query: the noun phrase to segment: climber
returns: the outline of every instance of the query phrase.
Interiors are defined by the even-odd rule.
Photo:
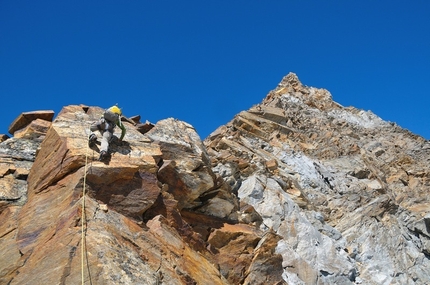
[[[124,126],[121,121],[122,112],[120,108],[116,105],[106,110],[101,118],[90,126],[91,133],[89,137],[89,145],[92,146],[96,143],[97,137],[94,132],[98,130],[102,136],[99,161],[103,160],[107,157],[109,144],[112,138],[115,126],[118,126],[121,130],[120,142],[124,138],[126,131]]]

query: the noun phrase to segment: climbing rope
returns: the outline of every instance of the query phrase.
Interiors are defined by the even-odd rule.
[[[85,246],[85,234],[86,230],[85,226],[86,226],[85,206],[86,186],[87,167],[88,161],[89,140],[89,139],[90,138],[88,138],[85,157],[85,166],[84,170],[83,187],[82,204],[82,208],[81,227],[82,225],[81,232],[82,236],[81,237],[81,269],[82,285],[84,284],[84,278],[85,258],[86,249]]]

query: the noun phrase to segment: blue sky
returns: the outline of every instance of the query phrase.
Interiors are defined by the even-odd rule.
[[[0,133],[7,133],[10,123],[22,112],[38,110],[54,110],[57,114],[65,105],[82,104],[106,108],[118,102],[126,116],[141,115],[143,119],[154,123],[170,116],[194,125],[202,140],[219,126],[227,123],[239,112],[259,103],[290,71],[296,73],[303,84],[329,90],[335,101],[343,105],[371,111],[383,118],[430,140],[429,106],[430,58],[430,0],[402,1],[333,1],[280,0],[266,1],[108,1],[36,1],[0,0],[0,92],[3,104],[0,127]]]

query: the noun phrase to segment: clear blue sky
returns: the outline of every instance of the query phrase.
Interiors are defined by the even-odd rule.
[[[0,94],[3,104],[0,126],[0,133],[7,133],[9,125],[21,112],[51,109],[58,113],[64,105],[83,104],[106,108],[118,102],[126,116],[141,115],[143,119],[155,123],[161,119],[172,117],[191,123],[203,139],[219,126],[227,123],[238,113],[258,103],[290,72],[296,73],[303,84],[329,90],[334,100],[343,105],[372,111],[379,116],[430,140],[429,106],[430,98],[430,0],[400,1],[333,1],[280,0],[266,1],[173,1],[169,0],[149,1],[40,1],[0,0]]]

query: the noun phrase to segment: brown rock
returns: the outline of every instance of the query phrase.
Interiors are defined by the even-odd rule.
[[[0,250],[2,257],[0,260],[0,284],[9,284],[8,282],[13,279],[16,274],[16,270],[23,265],[25,261],[21,258],[22,256],[20,252],[16,242],[17,222],[17,218],[19,213],[20,207],[15,206],[11,206],[6,209],[0,214],[0,219],[3,223],[0,223]]]
[[[28,202],[21,208],[3,208],[0,216],[11,222],[0,226],[0,247],[3,259],[0,263],[0,280],[6,284],[26,284],[30,279],[40,284],[75,284],[81,282],[81,258],[83,249],[86,264],[84,272],[86,282],[94,284],[156,284],[161,282],[167,284],[229,284],[212,263],[212,258],[201,235],[182,218],[178,200],[167,191],[168,185],[163,186],[157,178],[158,165],[162,156],[159,145],[152,142],[126,121],[127,133],[124,143],[119,144],[114,141],[110,146],[112,153],[111,160],[105,163],[93,160],[97,155],[96,150],[87,149],[88,127],[91,122],[99,117],[102,109],[83,106],[66,106],[60,113],[48,131],[28,176]],[[8,158],[0,162],[1,178],[0,182],[12,185],[18,181],[24,182],[27,190],[27,177],[28,169]],[[172,185],[191,181],[182,177],[182,171],[188,169],[192,170],[206,158],[194,164],[190,156],[177,154],[171,168],[179,177],[179,181],[170,180]],[[204,176],[194,178],[205,190],[214,186],[212,175],[208,183]],[[85,220],[82,220],[83,202],[81,197],[85,185]],[[81,231],[83,222],[85,229],[84,241]],[[163,171],[169,170],[169,163],[165,163]],[[212,196],[205,195],[205,202],[210,201]],[[17,142],[26,140],[14,138]],[[203,167],[203,174],[209,171]],[[12,209],[18,209],[12,216]],[[18,157],[15,152],[10,154]]]
[[[13,121],[9,127],[9,131],[10,135],[16,133],[14,132],[21,129],[25,127],[33,121],[37,119],[40,119],[51,122],[54,116],[54,111],[50,110],[44,110],[42,111],[38,111],[26,112],[22,113]]]
[[[160,239],[169,241],[166,245],[171,253],[176,256],[180,256],[187,262],[181,263],[181,266],[175,269],[175,273],[180,276],[180,280],[182,284],[230,284],[221,276],[219,276],[219,271],[206,259],[201,255],[193,251],[182,241],[180,237],[169,229],[169,227],[161,216],[158,216],[147,224],[151,232],[155,234]]]
[[[26,185],[25,181],[20,180],[16,179],[11,175],[5,175],[0,181],[0,199],[5,200],[9,200],[11,201],[20,199],[22,195],[24,195],[22,188],[26,189]]]
[[[140,115],[137,115],[135,116],[130,117],[128,118],[136,124],[140,123],[141,116]]]
[[[136,124],[136,128],[140,133],[144,134],[146,133],[154,127],[154,125],[148,122],[144,123],[140,123]]]
[[[124,139],[126,142],[116,144],[114,139],[109,148],[112,153],[108,168],[101,162],[92,162],[98,158],[98,153],[87,148],[88,143],[89,127],[92,120],[97,120],[104,111],[100,108],[89,108],[85,114],[83,107],[79,106],[67,106],[62,110],[53,123],[42,144],[34,166],[30,172],[29,187],[29,196],[33,191],[37,193],[66,175],[85,165],[86,157],[89,164],[95,167],[94,171],[101,171],[102,179],[106,179],[102,169],[117,169],[124,171],[124,175],[128,177],[132,177],[140,172],[146,172],[155,173],[157,169],[156,162],[161,153],[158,146],[149,144],[142,139],[138,140],[134,138],[143,136],[127,123],[124,123],[127,129],[127,133]],[[132,144],[127,141],[131,139],[134,140]],[[57,167],[61,164],[61,168]]]
[[[160,193],[160,189],[155,174],[143,171],[138,168],[132,169],[123,168],[114,176],[111,175],[111,168],[104,165],[91,167],[87,176],[87,182],[89,187],[88,192],[89,196],[107,205],[112,209],[128,217],[138,220],[142,220],[143,214],[147,209],[153,205]]]
[[[288,284],[282,279],[283,269],[282,263],[283,259],[281,255],[275,252],[277,245],[278,241],[283,238],[269,231],[261,240],[257,246],[254,251],[254,256],[251,263],[246,272],[246,278],[243,284],[280,284]]]
[[[0,142],[2,142],[8,139],[10,137],[8,135],[4,134],[0,134]]]
[[[46,135],[46,134],[48,130],[51,125],[51,123],[52,122],[41,119],[36,119],[32,121],[31,121],[27,126],[14,132],[14,137],[19,138],[23,138],[32,139],[40,137]]]
[[[273,159],[269,160],[265,162],[266,164],[267,169],[271,171],[276,170],[278,168],[278,164],[276,159]]]
[[[243,225],[233,225],[225,224],[222,228],[214,230],[208,238],[208,242],[211,246],[211,250],[216,252],[217,254],[216,258],[220,268],[221,274],[228,280],[230,284],[242,284],[246,276],[245,274],[246,270],[250,265],[254,255],[254,250],[261,238],[258,233],[254,228]]]

